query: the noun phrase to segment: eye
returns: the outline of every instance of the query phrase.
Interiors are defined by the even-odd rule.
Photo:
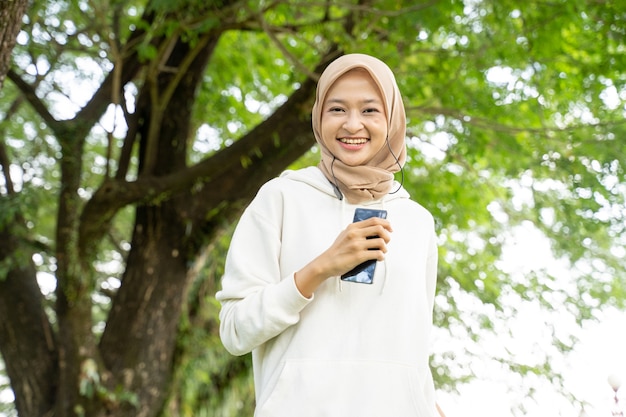
[[[343,112],[344,110],[342,108],[338,107],[332,107],[328,109],[328,112],[332,112],[330,113],[337,112]]]
[[[363,111],[365,113],[380,113],[380,110],[377,108],[368,108]]]

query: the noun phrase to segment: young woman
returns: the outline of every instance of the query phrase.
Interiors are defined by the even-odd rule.
[[[394,181],[394,173],[401,170],[406,158],[404,105],[393,74],[384,62],[367,55],[350,53],[332,62],[320,77],[312,113],[314,135],[321,150],[320,165],[287,172],[265,184],[241,217],[231,242],[218,301],[222,302],[220,335],[227,350],[236,356],[252,352],[256,397],[256,417],[433,417],[437,415],[432,377],[429,368],[429,339],[436,282],[437,250],[433,218],[427,210],[411,199],[402,185]],[[342,278],[347,272],[368,259],[374,264],[371,283]],[[355,210],[363,208],[386,212],[386,218],[375,217],[355,222]]]

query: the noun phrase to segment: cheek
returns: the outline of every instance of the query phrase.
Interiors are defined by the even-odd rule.
[[[380,120],[375,123],[372,126],[376,133],[382,136],[387,137],[388,131],[387,121],[385,120]]]
[[[334,140],[335,139],[336,131],[337,131],[336,127],[331,120],[325,119],[327,120],[322,120],[321,124],[320,125],[320,131],[323,139],[326,141]]]

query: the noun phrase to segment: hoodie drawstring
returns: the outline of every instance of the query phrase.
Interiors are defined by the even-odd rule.
[[[343,227],[343,223],[345,216],[345,201],[343,198],[339,198],[340,202],[340,207],[339,222],[340,226],[339,229],[340,231]],[[338,285],[338,290],[339,292],[343,292],[343,281],[340,276],[337,277]],[[337,190],[338,192],[338,188],[336,188]]]
[[[381,263],[380,263],[383,268],[384,266],[384,273],[382,277],[382,282],[380,292],[381,296],[383,294],[387,283],[388,275],[388,268],[386,260],[386,255],[385,257]],[[384,198],[381,203],[382,203],[382,208],[384,211],[385,207],[385,203]]]

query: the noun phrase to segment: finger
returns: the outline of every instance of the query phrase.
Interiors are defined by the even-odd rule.
[[[392,232],[392,230],[390,222],[386,219],[379,218],[375,217],[374,217],[358,222],[354,223],[361,227],[368,227],[377,226],[381,227],[390,232]]]
[[[370,238],[366,240],[367,247],[367,251],[370,252],[380,251],[382,254],[387,253],[387,248],[386,241],[381,238],[378,237],[374,238]]]
[[[383,239],[387,244],[391,238],[391,234],[389,230],[385,228],[381,225],[375,225],[365,228],[362,230],[366,238],[370,239],[375,237]]]

